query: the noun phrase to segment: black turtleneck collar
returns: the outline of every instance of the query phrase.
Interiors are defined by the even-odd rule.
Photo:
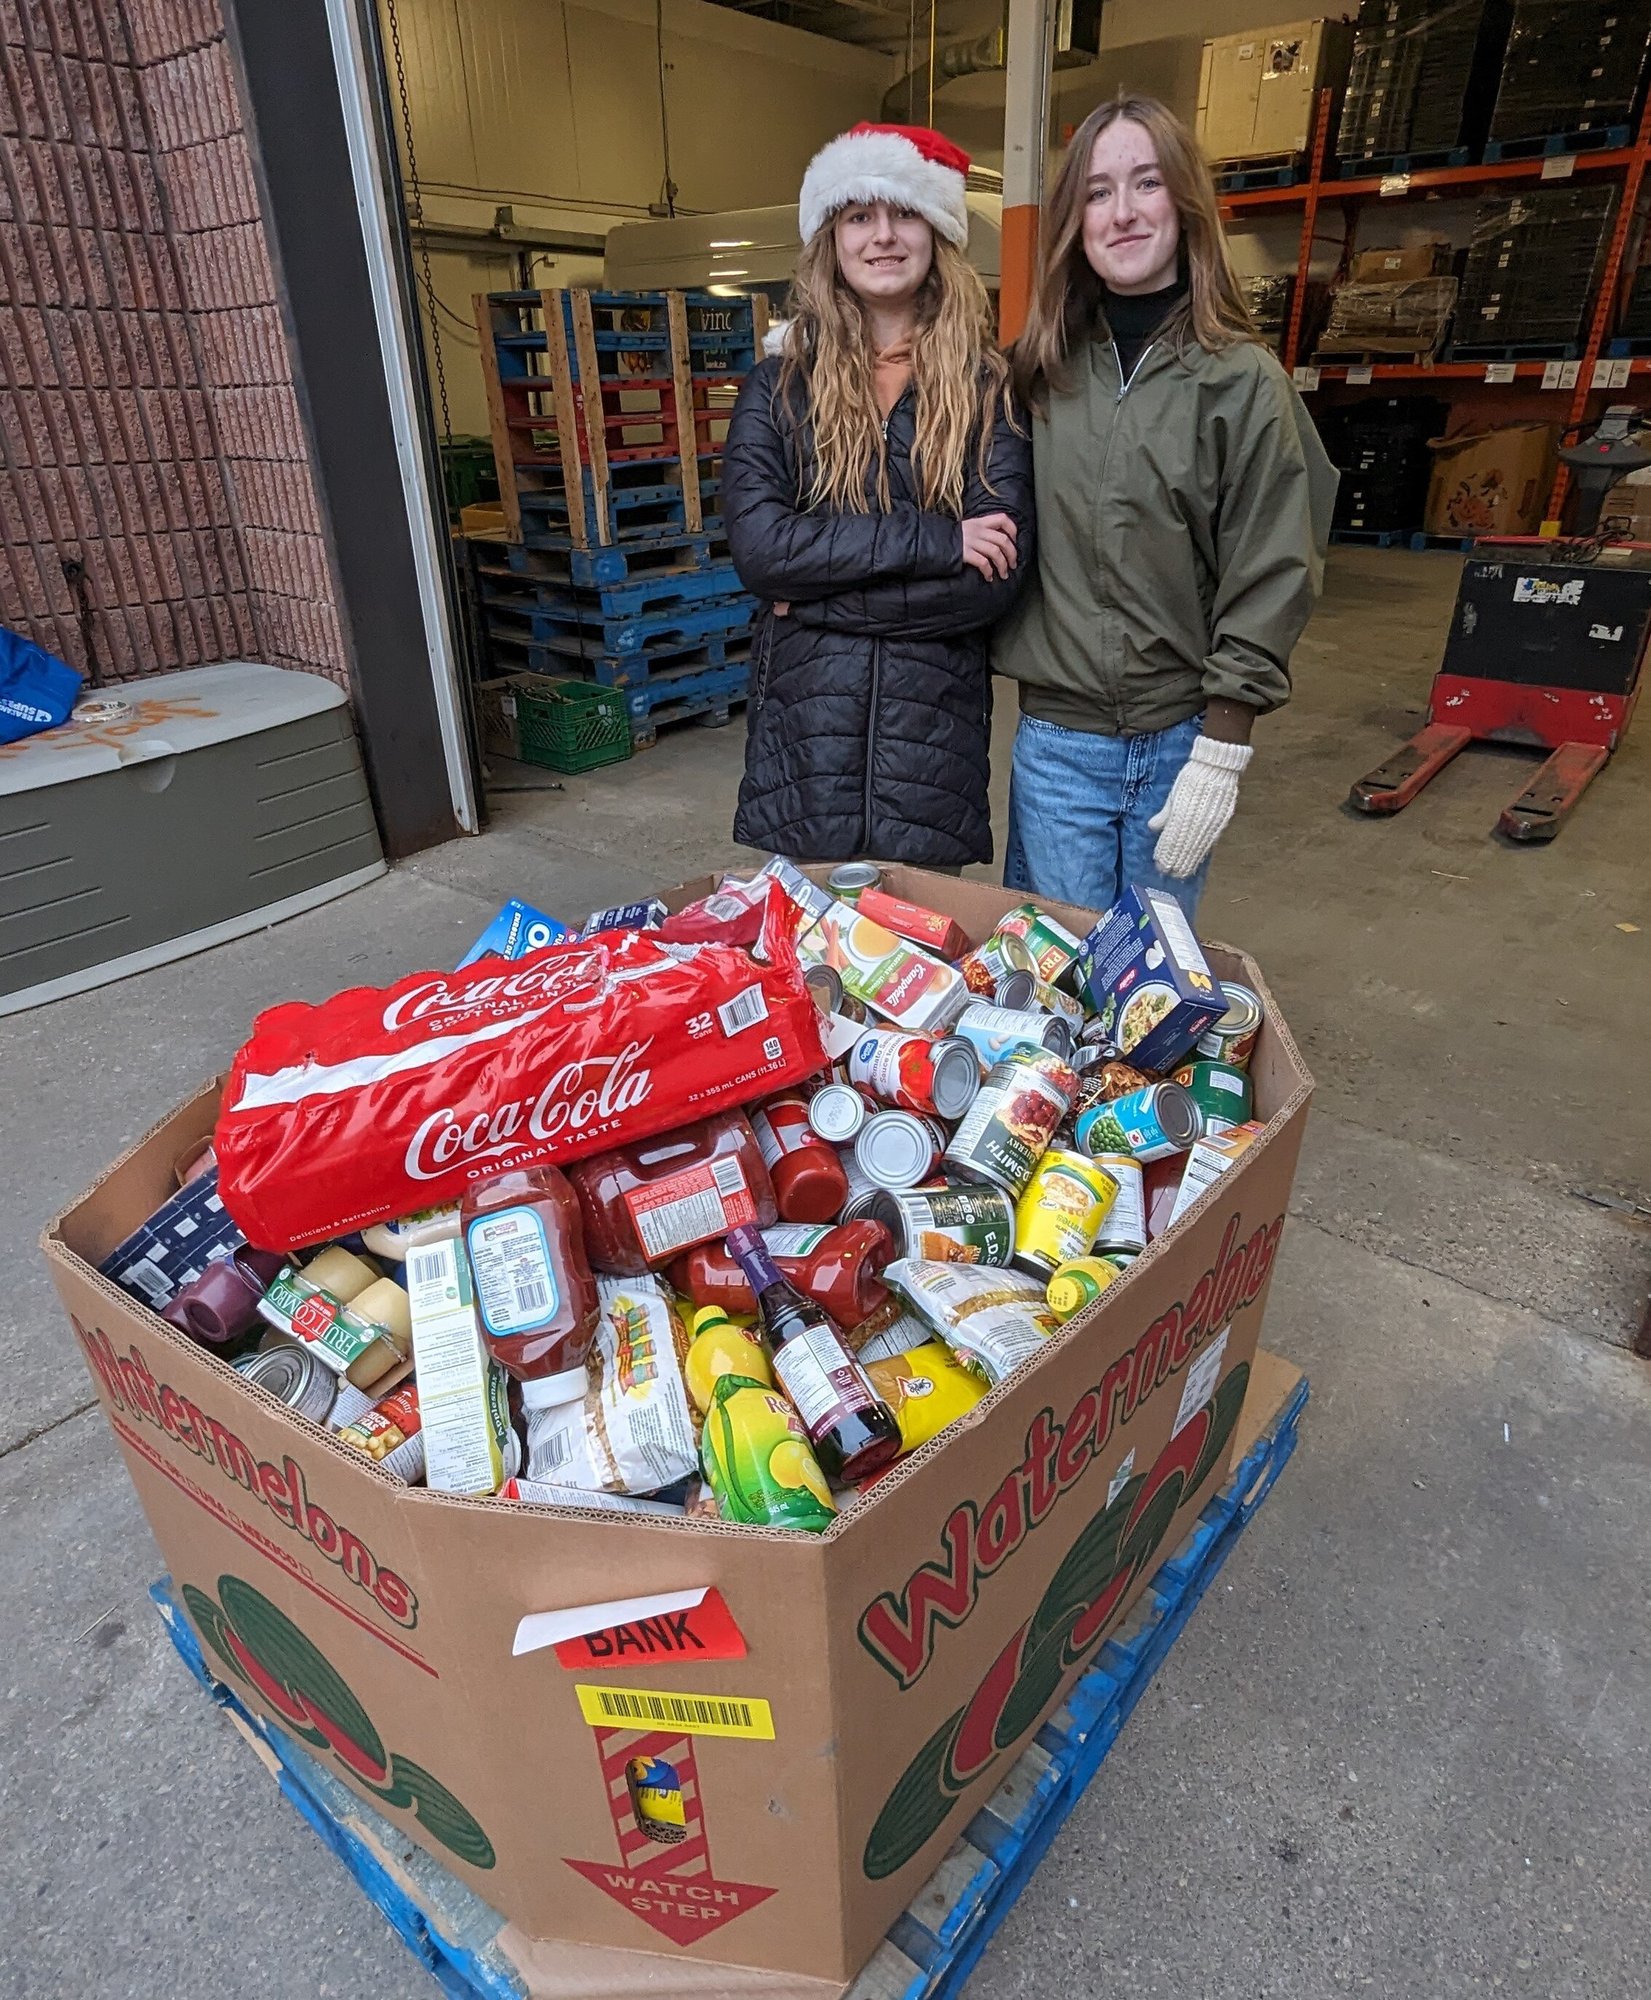
[[[1107,329],[1117,346],[1123,381],[1128,382],[1141,355],[1167,317],[1185,300],[1189,287],[1186,275],[1179,275],[1168,287],[1148,294],[1120,295],[1102,285],[1100,310]]]

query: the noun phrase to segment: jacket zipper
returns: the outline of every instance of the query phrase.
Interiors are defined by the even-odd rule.
[[[863,831],[862,852],[869,853],[871,849],[870,833],[873,774],[873,759],[876,736],[876,722],[879,697],[880,659],[882,642],[881,638],[873,638],[866,746],[866,771],[863,798]]]
[[[1134,367],[1125,379],[1120,355],[1115,337],[1111,342],[1113,354],[1121,385],[1115,396],[1115,409],[1120,406],[1156,343],[1150,341],[1138,357]],[[1109,430],[1101,464],[1099,479],[1099,493],[1104,496],[1106,478],[1113,442],[1118,427],[1116,419]],[[1119,734],[1123,734],[1124,712],[1121,688],[1115,696],[1114,708]]]

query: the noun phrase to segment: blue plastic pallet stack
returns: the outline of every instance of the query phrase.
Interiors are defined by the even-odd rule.
[[[507,541],[479,544],[474,557],[491,675],[531,671],[625,690],[637,748],[652,742],[662,723],[693,717],[718,724],[746,694],[754,601],[740,588],[716,514],[722,440],[739,384],[754,363],[767,322],[765,300],[704,293],[551,291],[488,294],[477,298]]]

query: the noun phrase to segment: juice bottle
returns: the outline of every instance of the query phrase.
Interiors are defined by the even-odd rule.
[[[773,1387],[732,1373],[716,1380],[701,1437],[701,1463],[723,1519],[749,1524],[820,1531],[830,1526],[836,1508],[797,1414]]]
[[[889,1295],[877,1275],[896,1255],[892,1236],[884,1223],[863,1219],[834,1226],[783,1225],[761,1231],[762,1240],[781,1272],[798,1290],[817,1303],[841,1326],[856,1326],[885,1303]],[[729,1249],[720,1244],[708,1244],[690,1251],[669,1267],[672,1284],[697,1305],[718,1305],[728,1312],[754,1313],[758,1307],[748,1279]]]
[[[751,1114],[751,1122],[772,1180],[779,1216],[788,1223],[823,1223],[835,1221],[849,1197],[847,1177],[833,1147],[818,1135],[810,1121],[807,1098],[799,1090],[775,1096]]]
[[[846,1345],[838,1326],[824,1310],[789,1282],[780,1271],[759,1230],[745,1225],[730,1233],[727,1246],[741,1266],[753,1290],[777,1377],[794,1405],[826,1476],[848,1483],[872,1476],[897,1456],[902,1446],[897,1422]]]
[[[514,1170],[468,1189],[461,1205],[461,1232],[473,1274],[484,1340],[495,1359],[520,1382],[527,1407],[544,1407],[581,1397],[588,1383],[584,1363],[597,1329],[599,1308],[596,1286],[585,1256],[579,1204],[563,1174],[553,1166]]]
[[[683,1365],[684,1382],[696,1407],[702,1414],[709,1411],[717,1380],[727,1373],[754,1380],[773,1388],[772,1368],[760,1334],[754,1328],[738,1325],[718,1306],[699,1307],[691,1317],[692,1336]]]

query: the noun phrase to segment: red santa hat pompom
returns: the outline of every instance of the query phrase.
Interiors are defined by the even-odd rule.
[[[942,134],[929,128],[862,123],[827,144],[812,160],[804,176],[799,201],[800,229],[805,243],[847,206],[883,202],[920,214],[940,235],[960,250],[966,247],[968,235],[965,181],[971,157]]]

